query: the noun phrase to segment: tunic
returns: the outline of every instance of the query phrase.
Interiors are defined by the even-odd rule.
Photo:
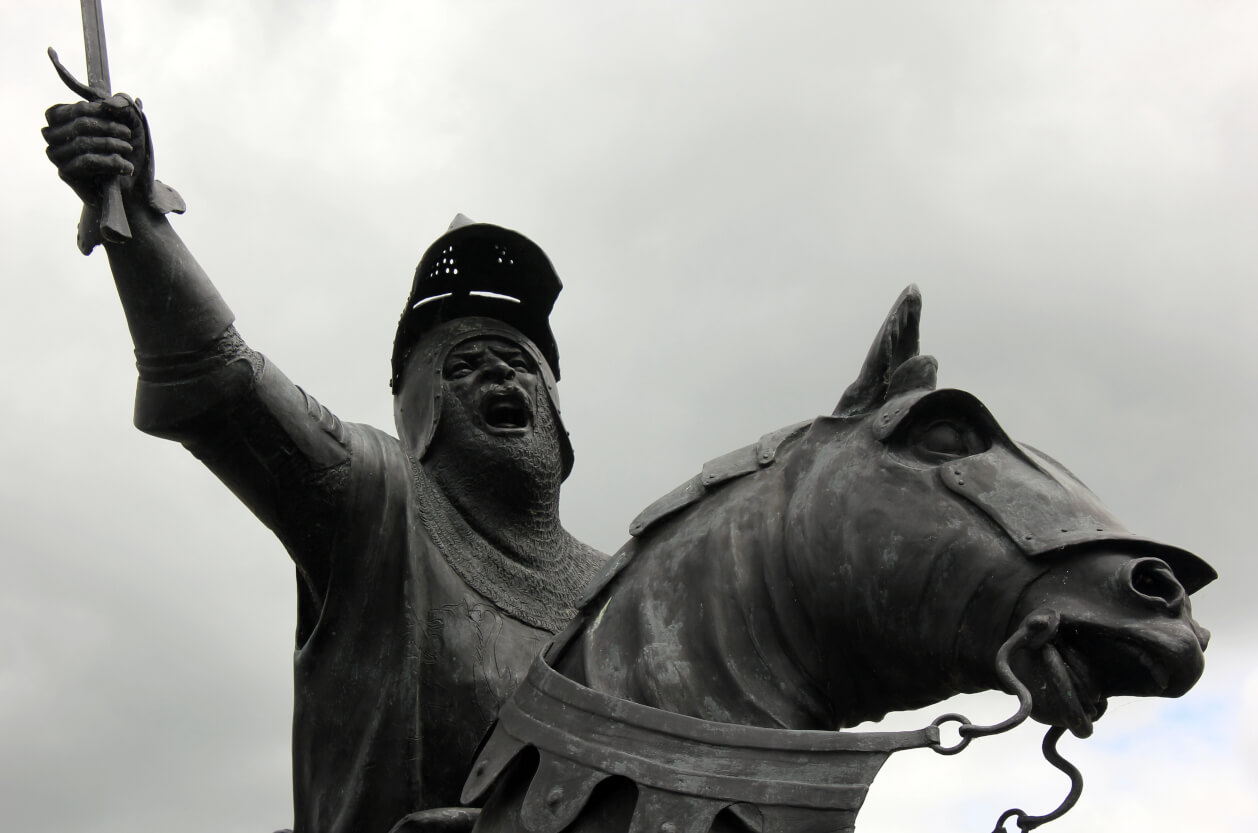
[[[385,833],[406,813],[455,804],[480,740],[552,631],[510,616],[467,583],[438,546],[486,545],[409,459],[398,440],[369,426],[342,423],[230,331],[211,356],[141,366],[135,420],[141,430],[180,441],[210,468],[281,540],[297,566],[298,616],[294,662],[293,774],[296,833]]]

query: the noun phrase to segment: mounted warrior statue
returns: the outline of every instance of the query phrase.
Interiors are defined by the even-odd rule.
[[[569,534],[558,520],[559,487],[573,467],[573,452],[559,413],[557,348],[547,319],[562,284],[544,252],[522,234],[459,217],[422,257],[398,329],[391,363],[397,439],[371,427],[342,422],[242,340],[229,308],[163,215],[183,208],[177,194],[154,180],[151,136],[137,100],[109,93],[107,72],[89,71],[90,85],[78,84],[57,64],[59,71],[88,100],[47,110],[48,156],[85,204],[78,240],[84,253],[104,244],[134,344],[139,377],[134,419],[141,431],[180,442],[222,480],[280,539],[295,563],[298,595],[293,742],[295,830],[324,833],[386,831],[408,814],[455,805],[478,743],[542,646],[574,615],[576,600],[605,557]],[[453,809],[424,817],[444,825],[467,826],[475,813]],[[103,65],[103,38],[95,55]]]
[[[1049,725],[1044,755],[1072,778],[1070,794],[1045,816],[1006,811],[1024,833],[1063,814],[1077,799],[1082,780],[1054,748],[1066,730],[1085,738],[1113,695],[1180,696],[1201,675],[1209,633],[1194,620],[1188,596],[1217,577],[1199,556],[1128,531],[1081,482],[1048,456],[1014,441],[974,395],[936,386],[937,362],[917,350],[921,298],[912,286],[897,300],[835,412],[782,429],[706,464],[700,474],[653,504],[630,526],[632,538],[611,562],[564,531],[558,519],[559,489],[574,459],[559,413],[557,348],[547,320],[561,284],[544,252],[518,233],[459,217],[422,257],[395,339],[392,384],[398,437],[340,421],[242,340],[227,306],[164,217],[183,201],[155,180],[150,133],[137,101],[109,91],[97,0],[86,0],[90,84],[61,75],[87,101],[48,110],[48,155],[85,204],[78,241],[85,254],[104,244],[134,342],[139,374],[135,421],[140,430],[184,443],[278,535],[297,567],[298,611],[293,742],[295,829],[305,833],[537,833],[826,833],[852,829],[870,782],[890,752],[922,746],[949,755],[976,737],[1006,730],[1029,717]],[[847,733],[838,729],[989,687],[1018,696],[1017,714],[991,727],[948,714],[914,733]],[[939,726],[959,722],[960,745],[944,746]],[[485,811],[455,808],[461,796]]]

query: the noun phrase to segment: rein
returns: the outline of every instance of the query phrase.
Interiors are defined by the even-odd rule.
[[[958,723],[959,743],[946,748],[938,738],[928,746],[941,755],[954,755],[966,748],[973,739],[1007,732],[1026,720],[1032,708],[1032,697],[1026,686],[1012,671],[1010,657],[1014,650],[1021,648],[1038,649],[1047,644],[1055,635],[1060,624],[1060,616],[1055,610],[1040,610],[1027,617],[1017,631],[1003,643],[996,656],[996,669],[999,680],[1018,697],[1019,709],[1007,719],[988,726],[975,725],[961,714],[949,713],[936,718],[930,725],[937,728],[946,723]],[[1066,730],[1062,727],[1054,726],[1047,731],[1042,744],[1043,755],[1050,764],[1067,775],[1071,782],[1070,790],[1059,806],[1051,812],[1041,815],[1031,815],[1018,808],[1012,808],[1001,814],[991,833],[1001,833],[1007,820],[1013,817],[1022,833],[1026,833],[1064,815],[1077,803],[1083,789],[1083,778],[1079,770],[1061,755],[1055,746]]]

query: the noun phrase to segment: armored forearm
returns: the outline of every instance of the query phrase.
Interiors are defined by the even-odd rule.
[[[207,349],[223,336],[234,319],[232,312],[200,266],[165,218],[138,199],[128,197],[127,212],[131,222],[133,239],[126,243],[105,245],[138,360],[141,364],[175,355],[193,353]]]
[[[105,246],[136,349],[142,364],[149,358],[202,351],[225,333],[233,319],[232,313],[166,219],[163,212],[182,210],[182,200],[155,181],[152,148],[147,122],[137,103],[123,94],[108,98],[51,107],[46,114],[48,125],[43,131],[50,157],[60,176],[92,209],[103,206],[102,190],[117,183],[130,229],[130,240],[116,238]],[[80,247],[87,253],[100,238],[97,230],[80,228]]]

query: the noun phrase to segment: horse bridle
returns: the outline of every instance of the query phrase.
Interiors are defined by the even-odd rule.
[[[976,725],[959,713],[943,714],[929,724],[937,728],[946,723],[957,723],[960,743],[944,747],[942,739],[928,745],[932,750],[943,755],[954,755],[965,749],[974,738],[1004,733],[1023,723],[1030,715],[1032,699],[1029,689],[1013,672],[1009,659],[1015,650],[1041,648],[1055,636],[1060,625],[1060,615],[1052,609],[1040,609],[1028,616],[1017,630],[1001,645],[996,657],[996,671],[1002,685],[1018,697],[1019,707],[1014,714],[1002,721],[986,726]],[[1067,775],[1071,782],[1070,790],[1059,806],[1051,812],[1040,815],[1032,815],[1019,808],[1012,808],[1001,814],[991,833],[1001,833],[1007,820],[1014,817],[1019,830],[1026,833],[1060,817],[1074,807],[1082,793],[1083,781],[1081,772],[1061,755],[1055,746],[1066,730],[1060,726],[1050,726],[1042,742],[1042,753],[1050,764]],[[1106,707],[1103,702],[1099,708],[1102,713]]]

